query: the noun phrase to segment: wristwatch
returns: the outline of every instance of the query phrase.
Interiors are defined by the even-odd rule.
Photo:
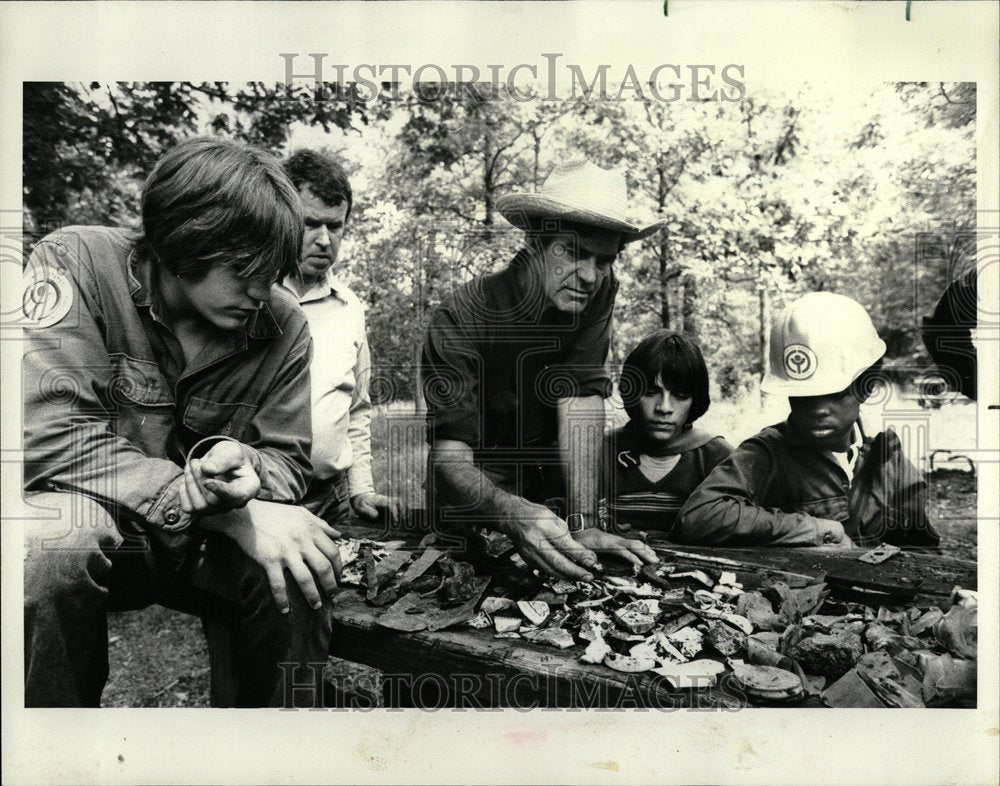
[[[588,517],[581,513],[573,513],[566,517],[567,526],[570,533],[576,533],[586,529],[598,529],[603,531],[607,531],[607,522],[600,516],[591,515],[589,519],[591,523],[588,525]]]

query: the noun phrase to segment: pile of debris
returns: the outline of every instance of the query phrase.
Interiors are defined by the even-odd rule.
[[[454,561],[431,546],[413,554],[384,545],[378,560],[375,543],[359,547],[357,559],[369,603],[388,607],[378,621],[381,625],[403,631],[438,630],[458,623],[491,630],[497,639],[516,639],[578,653],[579,660],[624,672],[651,673],[676,689],[711,688],[724,677],[755,704],[795,704],[812,698],[832,707],[976,706],[977,599],[974,592],[955,588],[947,613],[937,606],[875,607],[833,598],[825,583],[766,581],[745,589],[734,573],[663,563],[647,566],[633,577],[604,576],[592,582],[550,581],[529,597],[482,596],[490,579],[477,577],[469,564]]]

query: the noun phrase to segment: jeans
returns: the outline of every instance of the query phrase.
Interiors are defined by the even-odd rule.
[[[350,523],[353,515],[350,500],[347,472],[342,472],[328,479],[314,479],[302,501],[302,506],[318,517],[324,520],[327,524],[335,529],[342,525]]]
[[[102,505],[89,498],[69,493],[41,493],[28,498],[33,507],[53,510],[48,516],[26,522],[24,578],[25,650],[25,704],[29,707],[98,706],[108,675],[107,611],[142,609],[154,603],[201,617],[209,648],[212,706],[322,706],[322,667],[327,658],[331,629],[328,606],[313,611],[287,572],[290,612],[282,615],[273,600],[264,570],[227,537],[216,533],[178,571],[144,535],[117,521]]]

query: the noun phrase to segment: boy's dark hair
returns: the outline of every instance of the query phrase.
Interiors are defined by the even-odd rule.
[[[353,194],[347,173],[341,164],[328,154],[309,149],[302,149],[293,153],[284,163],[285,171],[298,191],[305,185],[318,197],[331,206],[336,206],[345,201],[347,205],[345,221],[349,218],[353,203]]]
[[[175,276],[197,281],[205,276],[214,262],[232,267],[242,276],[275,280],[297,269],[304,229],[301,202],[276,158],[261,149],[221,139],[193,138],[172,147],[156,164],[145,183],[142,196],[142,227],[140,250]]]
[[[620,391],[626,412],[632,418],[641,397],[649,390],[655,388],[658,375],[666,387],[673,392],[691,395],[692,401],[686,424],[692,423],[707,412],[710,402],[708,371],[701,350],[695,341],[672,330],[660,329],[643,339],[628,356],[624,362],[619,383]]]

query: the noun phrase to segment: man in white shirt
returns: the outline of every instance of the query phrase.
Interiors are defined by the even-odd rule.
[[[375,493],[372,477],[370,435],[371,405],[369,396],[370,354],[366,335],[364,309],[358,298],[333,273],[354,197],[344,167],[327,155],[313,150],[298,150],[284,164],[286,172],[300,194],[304,212],[305,230],[298,274],[286,277],[280,284],[295,295],[308,320],[315,347],[311,366],[313,442],[312,449],[313,479],[302,505],[334,527],[347,522],[352,511],[361,519],[396,518],[404,513],[401,500]]]

